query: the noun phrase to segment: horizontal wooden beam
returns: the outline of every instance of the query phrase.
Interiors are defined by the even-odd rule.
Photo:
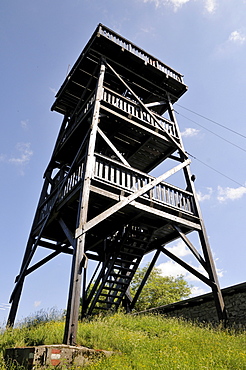
[[[157,209],[152,206],[148,206],[141,203],[137,201],[134,201],[129,205],[136,208],[140,211],[146,212],[150,214],[164,219],[168,221],[172,221],[180,225],[186,226],[187,227],[193,230],[201,230],[201,228],[200,223],[198,223],[187,220],[181,216],[177,216],[173,215],[170,213]],[[113,200],[118,201],[120,196],[104,189],[99,188],[93,185],[92,184],[90,189],[92,193],[93,192],[105,197],[107,197]],[[193,218],[197,219],[197,216]]]
[[[132,125],[134,125],[142,130],[144,125],[145,131],[146,131],[150,134],[156,136],[162,140],[166,140],[164,141],[170,144],[170,142],[166,137],[163,128],[158,128],[149,124],[148,122],[141,121],[141,123],[137,122],[137,117],[135,120],[134,118],[136,117],[129,118],[125,115],[121,114],[118,112],[109,108],[102,104],[104,103],[102,100],[101,109],[102,109],[114,115],[115,115],[121,119],[128,122]],[[174,145],[171,146],[175,147]]]

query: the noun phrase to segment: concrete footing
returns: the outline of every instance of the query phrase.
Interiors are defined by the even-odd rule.
[[[18,348],[10,348],[6,349],[4,357],[6,363],[14,363],[17,365],[22,365],[25,369],[29,370],[36,369],[44,369],[50,366],[54,366],[58,368],[65,369],[71,366],[77,366],[81,367],[86,366],[90,364],[99,360],[104,357],[108,357],[114,353],[112,351],[96,350],[90,349],[86,347],[79,346],[57,345],[40,345],[42,346],[37,346]]]

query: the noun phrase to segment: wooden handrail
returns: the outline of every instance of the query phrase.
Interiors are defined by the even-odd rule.
[[[107,158],[97,153],[96,158],[93,178],[95,179],[109,184],[132,193],[150,182],[154,177],[137,170],[128,167],[121,163]],[[195,214],[193,206],[193,195],[189,192],[164,182],[162,182],[156,186],[141,197],[163,205],[169,206],[194,215]],[[62,201],[66,196],[70,194],[81,181],[83,173],[83,163],[81,163],[69,177],[62,188],[59,188],[59,185],[55,188],[39,208],[40,216],[40,220],[46,215],[52,205],[56,195],[57,191],[59,191],[58,202]]]
[[[107,88],[104,88],[103,101],[123,111],[127,114],[153,126],[158,129],[163,128],[163,131],[165,131],[169,134],[177,139],[178,137],[175,126],[171,121],[157,114],[152,111],[151,113],[155,116],[159,124],[159,126],[157,123],[149,113],[143,109],[140,105],[121,95]]]
[[[183,83],[183,80],[182,75],[166,65],[146,52],[129,41],[123,38],[119,35],[110,30],[102,25],[100,25],[99,30],[99,34],[107,38],[121,47],[121,48],[126,50],[130,52],[136,56],[142,59],[146,64],[148,63],[159,70],[166,74],[166,75],[171,77],[182,83]]]

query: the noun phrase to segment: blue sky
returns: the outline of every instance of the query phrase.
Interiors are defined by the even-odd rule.
[[[0,165],[1,172],[0,193],[1,210],[0,215],[1,234],[0,245],[1,250],[0,269],[0,323],[4,322],[8,313],[8,300],[18,273],[42,185],[42,176],[50,158],[62,118],[59,114],[50,111],[55,93],[96,27],[100,22],[119,33],[184,75],[184,80],[189,89],[175,107],[186,150],[193,156],[191,168],[196,177],[195,185],[199,195],[203,215],[219,275],[221,287],[225,287],[245,281],[245,239],[244,235],[246,198],[245,148],[246,78],[245,66],[246,52],[246,1],[222,0],[63,0],[31,0],[10,0],[1,2],[0,8],[1,86]],[[69,256],[60,256],[27,277],[18,313],[19,320],[38,310],[56,307],[62,310],[66,305],[71,260]],[[163,256],[157,262],[164,274],[184,274],[196,294],[208,291],[206,287]],[[179,242],[170,247],[192,265],[196,266],[186,248]],[[206,117],[243,135],[237,135],[202,117]],[[40,250],[35,258],[43,256],[45,251]],[[200,116],[189,111],[199,112]],[[147,256],[142,263],[149,261]]]

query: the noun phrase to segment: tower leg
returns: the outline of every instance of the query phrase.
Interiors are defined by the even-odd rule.
[[[225,306],[222,294],[220,288],[216,270],[211,250],[208,239],[207,234],[203,221],[203,219],[199,203],[197,198],[196,191],[191,175],[190,167],[188,166],[184,168],[184,174],[186,179],[187,185],[189,190],[193,193],[196,210],[201,223],[201,230],[199,234],[201,244],[207,267],[206,269],[210,280],[215,284],[212,290],[215,302],[215,304],[219,321],[220,321],[224,324],[226,323],[227,317]],[[170,97],[168,94],[169,112],[170,118],[173,122],[176,127],[177,132],[180,139],[181,146],[184,151],[184,146],[182,140],[180,131],[177,122],[175,114],[171,101]],[[184,159],[183,154],[180,150],[180,157]]]
[[[63,343],[73,345],[76,341],[79,311],[82,279],[82,263],[84,252],[85,239],[86,235],[84,232],[76,238],[76,247],[74,248],[74,252],[71,276],[69,296],[67,310],[65,331]],[[87,154],[87,159],[85,166],[83,177],[82,190],[80,196],[80,206],[79,208],[77,224],[80,230],[83,230],[83,227],[87,220],[88,206],[89,201],[90,187],[94,164],[94,154],[99,118],[100,104],[103,94],[103,83],[105,71],[105,66],[102,62],[101,65],[98,81],[96,93],[95,103],[92,115],[91,129],[88,143]]]
[[[215,265],[213,259],[211,250],[207,239],[206,230],[204,230],[204,226],[202,221],[202,231],[200,232],[200,236],[201,244],[203,249],[203,253],[207,262],[208,266],[207,270],[210,280],[214,282],[215,283],[214,288],[212,288],[215,304],[219,321],[225,326],[226,325],[227,317],[224,301],[221,290],[220,288],[218,279]]]
[[[67,309],[65,329],[64,334],[63,343],[70,345],[75,345],[76,341],[78,322],[80,302],[81,289],[82,275],[82,263],[84,252],[84,248],[85,234],[76,240],[76,245],[73,258],[72,264],[72,268],[70,286]]]
[[[7,326],[13,327],[16,317],[19,303],[21,295],[24,282],[24,279],[22,279],[22,280],[19,284],[17,288],[13,298],[12,301],[11,307],[8,318],[7,322]]]

